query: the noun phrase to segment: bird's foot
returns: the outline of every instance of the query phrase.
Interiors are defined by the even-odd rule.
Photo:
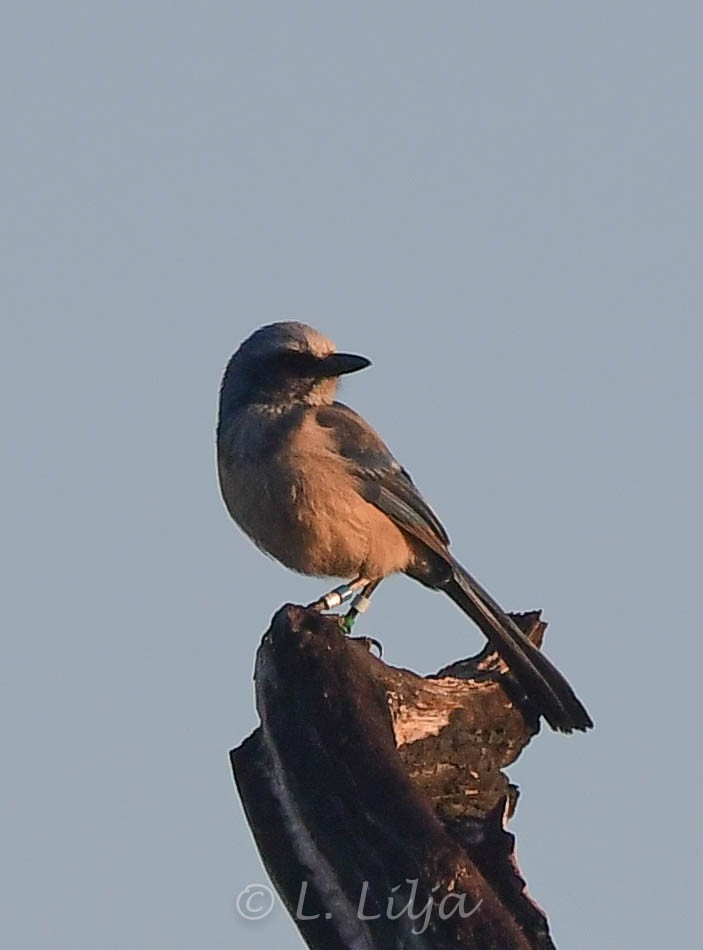
[[[360,635],[359,637],[350,637],[349,639],[354,642],[361,642],[370,654],[373,646],[377,652],[378,658],[382,658],[383,650],[381,643],[377,639]]]
[[[342,632],[347,636],[351,635],[354,625],[359,615],[360,611],[352,607],[343,617],[339,618],[339,625]],[[383,649],[381,644],[377,639],[370,637],[359,637],[354,640],[361,640],[368,644],[373,646],[377,649],[379,658],[383,655]]]

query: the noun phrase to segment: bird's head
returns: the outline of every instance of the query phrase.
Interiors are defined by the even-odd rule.
[[[337,352],[333,342],[316,330],[300,322],[278,322],[260,328],[244,341],[229,362],[223,378],[220,397],[220,415],[230,413],[245,405],[256,404],[281,409],[298,404],[323,405],[332,402],[340,376],[363,369],[370,365],[370,361],[364,357]]]

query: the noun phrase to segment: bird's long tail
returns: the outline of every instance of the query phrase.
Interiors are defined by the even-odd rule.
[[[470,574],[457,561],[452,561],[452,575],[440,588],[476,623],[508,665],[513,675],[553,729],[566,733],[576,730],[586,730],[594,725],[588,713],[562,674],[516,625],[513,621]]]

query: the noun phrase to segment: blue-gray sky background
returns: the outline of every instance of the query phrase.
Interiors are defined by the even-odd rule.
[[[259,324],[285,318],[304,319],[375,365],[345,384],[344,396],[380,430],[449,527],[456,553],[509,609],[543,607],[551,624],[546,647],[586,700],[598,727],[586,737],[539,736],[510,774],[524,790],[513,828],[530,891],[547,909],[557,945],[572,950],[693,945],[698,934],[701,623],[699,618],[701,442],[702,12],[698,3],[360,3],[11,3],[3,15],[0,63],[3,110],[1,258],[4,330],[1,356],[5,554],[0,697],[3,735],[2,944],[20,948],[296,948],[301,942],[280,906],[264,923],[245,923],[234,913],[234,898],[247,883],[266,880],[233,789],[226,752],[254,727],[251,672],[258,639],[281,602],[310,600],[322,587],[266,560],[230,524],[217,493],[213,444],[217,386],[228,355]],[[428,672],[481,646],[481,638],[448,602],[401,578],[380,589],[364,630],[384,640],[387,660]]]

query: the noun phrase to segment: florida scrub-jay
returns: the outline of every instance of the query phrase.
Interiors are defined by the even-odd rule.
[[[508,665],[511,672],[552,727],[563,732],[588,729],[593,722],[565,678],[451,554],[447,533],[412,481],[371,426],[353,410],[334,400],[339,377],[371,365],[366,358],[337,352],[332,341],[302,322],[279,322],[259,328],[240,347],[228,363],[221,386],[217,435],[218,473],[224,502],[233,519],[262,550],[292,569],[303,574],[341,578],[349,581],[317,602],[316,607],[330,609],[355,594],[352,614],[368,606],[368,597],[382,579],[399,571],[433,589],[442,590],[476,623]]]

